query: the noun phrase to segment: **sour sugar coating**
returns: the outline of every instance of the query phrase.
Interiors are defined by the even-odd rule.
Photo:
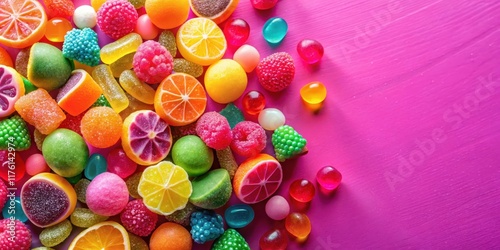
[[[261,152],[266,146],[266,135],[264,129],[258,124],[254,122],[250,121],[244,121],[237,124],[232,130],[233,134],[233,140],[231,144],[231,149],[239,155],[246,157],[251,157]]]
[[[226,169],[228,172],[231,180],[236,172],[238,165],[236,161],[232,152],[231,148],[229,146],[225,148],[220,150],[216,150],[216,155],[219,162],[220,167]]]
[[[83,64],[91,66],[95,66],[99,64],[100,60],[100,48],[98,44],[98,39],[97,35],[91,28],[78,29],[75,28],[65,34],[62,52],[65,57],[78,61]]]
[[[172,73],[173,67],[173,59],[171,55],[166,48],[159,43],[153,40],[149,40],[140,45],[134,57],[133,62],[133,67],[136,74],[139,79],[147,83],[151,84],[155,84],[160,82]]]
[[[283,90],[287,88],[292,82],[294,78],[295,72],[295,67],[293,59],[289,53],[283,52],[277,52],[266,57],[257,65],[256,72],[258,79],[259,83],[267,90],[273,92],[278,92]]]
[[[230,103],[226,105],[226,107],[219,112],[222,115],[227,119],[232,129],[240,122],[244,121],[245,119],[243,114],[240,109],[233,104],[234,103]]]
[[[169,30],[163,30],[158,39],[158,42],[168,50],[172,56],[172,57],[176,57],[177,53],[177,47],[176,40],[175,36],[173,32]]]
[[[107,35],[115,40],[120,38],[133,31],[136,25],[138,17],[138,13],[134,7],[129,1],[125,0],[115,0],[111,1],[107,1],[101,6],[97,12],[97,24],[102,31]]]
[[[89,208],[95,213],[104,216],[111,216],[119,214],[124,209],[128,202],[129,196],[126,184],[119,176],[108,172],[104,172],[93,179],[87,189],[86,196],[86,201]]]
[[[76,208],[70,217],[71,223],[76,226],[82,228],[87,228],[92,226],[96,224],[107,220],[110,217],[98,215],[91,211],[90,209],[86,208]]]
[[[194,77],[198,77],[202,75],[203,73],[203,66],[200,65],[189,61],[185,59],[181,58],[175,58],[173,62],[174,67],[173,70],[175,72],[180,72],[188,74],[193,76]]]
[[[119,84],[115,79],[108,65],[102,64],[95,67],[92,73],[92,77],[101,88],[106,99],[115,112],[118,113],[122,111],[127,108],[129,104],[129,100],[122,89]]]
[[[4,249],[19,249],[26,250],[30,248],[32,242],[32,238],[30,230],[26,226],[25,224],[18,220],[12,220],[8,218],[0,220],[0,246]],[[11,233],[15,233],[15,237],[11,237]]]
[[[129,202],[121,213],[120,218],[122,225],[130,232],[136,235],[141,236],[147,236],[151,234],[155,228],[158,220],[158,215],[147,208],[144,204],[142,200],[138,199]]]
[[[155,90],[149,85],[141,81],[136,75],[134,71],[130,70],[124,70],[121,74],[119,78],[119,82],[122,87],[128,94],[132,96],[136,99],[144,103],[149,104],[153,104],[154,102]]]
[[[75,10],[75,7],[73,1],[69,0],[44,0],[45,10],[49,18],[58,17],[68,17],[72,16]]]
[[[71,233],[72,229],[72,224],[68,221],[70,220],[65,220],[53,226],[46,228],[40,233],[39,237],[40,241],[44,246],[49,247],[57,246],[67,239]]]
[[[143,42],[142,38],[139,34],[135,33],[130,33],[113,42],[106,45],[102,47],[100,55],[102,62],[107,64],[111,64],[117,61],[125,56],[130,54],[136,52],[139,47]]]
[[[75,193],[76,191],[78,201],[83,202],[81,203],[86,203],[86,194],[87,188],[89,185],[91,181],[87,179],[83,178],[82,178],[74,185]]]
[[[195,212],[191,215],[191,230],[190,232],[193,239],[196,243],[203,244],[208,241],[214,240],[224,233],[223,220],[221,215],[217,214],[213,211],[208,210],[199,211]]]
[[[212,112],[208,112],[202,115],[197,122],[196,131],[199,137],[204,141],[206,145],[214,149],[219,150],[223,149],[227,147],[231,144],[232,138],[232,134],[230,126],[226,118],[218,113],[213,111]]]
[[[135,52],[133,52],[126,55],[125,55],[109,65],[114,77],[117,78],[119,78],[121,73],[125,70],[128,70],[133,68],[133,58],[135,54]]]
[[[113,109],[106,107],[94,107],[87,111],[83,117],[81,121],[81,129],[83,136],[88,143],[95,147],[100,148],[106,148],[111,146],[115,144],[120,139],[121,135],[121,130],[123,122],[120,115],[116,113]]]
[[[166,220],[172,222],[179,224],[185,227],[189,227],[190,225],[190,219],[193,212],[197,211],[197,207],[192,204],[188,202],[186,205],[186,207],[180,210],[178,210],[173,213],[169,215],[165,216]]]
[[[83,117],[85,114],[85,112],[83,112],[77,116],[73,116],[69,114],[66,114],[66,119],[60,124],[59,128],[65,128],[73,131],[77,133],[81,136],[82,135],[81,130],[81,121]]]

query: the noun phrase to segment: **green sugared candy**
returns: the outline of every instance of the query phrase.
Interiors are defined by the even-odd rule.
[[[132,197],[136,199],[141,199],[141,197],[138,193],[138,186],[140,181],[141,175],[142,177],[142,172],[136,172],[128,178],[125,182],[130,195]]]
[[[206,209],[216,209],[221,207],[225,205],[229,200],[231,196],[232,192],[232,187],[231,180],[229,174],[227,170],[219,168],[219,169],[212,170],[204,174],[193,179],[192,183],[192,187],[193,191],[189,199],[190,202],[196,206]]]
[[[101,94],[99,98],[96,101],[91,107],[111,107],[110,103],[109,102],[103,94]]]
[[[87,179],[83,178],[82,178],[75,184],[74,188],[77,195],[78,202],[79,201],[83,203],[86,203],[86,192],[87,188],[91,181]]]
[[[189,227],[191,214],[196,211],[197,211],[197,208],[192,204],[188,202],[185,208],[180,210],[175,211],[175,212],[169,215],[165,216],[166,220],[172,222],[179,224],[185,227]]]
[[[175,58],[173,62],[174,66],[173,71],[179,73],[179,72],[188,74],[193,76],[194,77],[198,77],[202,75],[203,73],[203,66],[194,63],[182,58]]]
[[[57,246],[58,245],[67,239],[71,233],[72,229],[72,225],[71,224],[68,220],[65,220],[53,226],[46,228],[40,233],[39,237],[40,241],[44,246],[49,247]]]
[[[130,246],[130,250],[149,250],[148,244],[140,237],[133,234],[129,233]]]
[[[74,185],[80,181],[82,177],[82,174],[79,174],[73,177],[69,177],[65,178],[70,184]]]
[[[76,208],[70,217],[71,223],[77,227],[86,228],[90,227],[96,224],[107,220],[110,217],[98,215],[91,211],[90,209],[86,208]]]
[[[224,109],[219,112],[222,115],[227,119],[229,123],[231,128],[234,128],[236,125],[238,123],[245,120],[244,116],[241,110],[236,107],[233,103],[229,103]]]
[[[207,146],[198,136],[192,135],[188,135],[178,139],[175,143],[172,148],[172,158],[175,164],[183,168],[187,172],[190,177],[194,177],[199,176],[207,172],[211,167],[213,163],[214,159],[214,155],[212,149]]]
[[[53,248],[47,247],[38,247],[31,249],[32,250],[55,250]]]
[[[177,52],[177,47],[176,40],[175,36],[172,31],[168,30],[164,30],[160,35],[158,39],[158,42],[167,49],[172,56],[173,57],[175,57]]]

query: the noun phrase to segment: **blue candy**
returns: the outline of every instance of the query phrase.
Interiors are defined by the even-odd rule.
[[[272,45],[276,45],[282,42],[282,41],[287,33],[288,29],[288,26],[285,20],[281,18],[277,17],[269,19],[264,25],[263,30],[263,35],[265,40]]]
[[[224,233],[223,222],[222,216],[212,211],[208,210],[199,211],[195,212],[191,215],[191,223],[190,221],[191,229],[190,233],[193,239],[196,243],[203,244],[208,241],[214,240]]]
[[[83,64],[91,66],[97,66],[100,62],[100,48],[98,44],[98,39],[97,35],[93,30],[89,28],[79,29],[73,29],[66,33],[62,51],[64,56],[70,59],[75,60]]]
[[[107,168],[107,162],[104,156],[101,155],[97,153],[91,155],[87,164],[84,172],[87,179],[92,180],[98,175],[104,172],[106,172]]]
[[[255,216],[254,211],[251,206],[244,204],[237,204],[239,205],[235,205],[231,206],[225,210],[225,219],[228,226],[232,228],[242,228],[246,226],[252,222]]]

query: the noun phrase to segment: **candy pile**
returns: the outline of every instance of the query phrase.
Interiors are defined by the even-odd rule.
[[[44,7],[37,0],[4,0],[10,4],[0,4],[3,27],[0,42],[2,46],[20,49],[14,61],[0,46],[0,159],[2,166],[0,185],[0,206],[3,216],[0,226],[0,249],[29,249],[32,241],[31,227],[40,227],[39,242],[46,247],[68,246],[73,249],[191,249],[194,244],[208,244],[214,249],[249,249],[248,243],[237,230],[250,224],[256,216],[251,205],[265,201],[265,212],[272,220],[284,220],[284,228],[273,228],[261,234],[260,249],[286,249],[290,237],[305,240],[311,231],[311,222],[305,213],[292,212],[286,198],[274,194],[280,187],[287,169],[281,167],[284,161],[307,154],[307,140],[286,121],[284,113],[278,109],[266,106],[266,100],[287,89],[293,82],[297,66],[288,52],[277,52],[262,58],[256,48],[246,43],[250,33],[250,25],[242,18],[230,18],[240,1],[174,0],[92,0],[89,5],[75,7],[71,0],[44,0]],[[271,47],[283,42],[289,28],[284,18],[271,18],[262,27],[262,35]],[[319,63],[324,52],[319,41],[305,39],[297,43],[297,52],[307,65]],[[305,179],[297,179],[289,187],[290,198],[301,203],[310,203],[315,195],[315,183]],[[321,106],[326,97],[326,87],[320,82],[310,82],[302,87],[300,94],[305,104]],[[341,182],[341,173],[330,165],[317,172],[317,182],[323,190],[335,190]],[[277,4],[276,0],[250,1],[257,10],[271,9]],[[255,73],[265,92],[252,91],[247,74]],[[97,28],[114,41],[100,48]],[[209,101],[226,105],[223,110],[206,110]],[[19,197],[8,197],[8,188],[20,188]],[[24,149],[33,153],[24,161],[18,152]],[[75,227],[84,228],[75,238],[68,238]],[[228,48],[235,51],[232,59],[223,59]],[[19,25],[33,28],[30,33],[17,31]],[[22,186],[15,185],[26,174],[30,176]],[[240,204],[227,204],[234,193]],[[265,153],[267,145],[272,145],[274,154]],[[187,19],[190,10],[198,17]],[[23,24],[10,25],[15,20]],[[319,106],[311,106],[315,112]]]

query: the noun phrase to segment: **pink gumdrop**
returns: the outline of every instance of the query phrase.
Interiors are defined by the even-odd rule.
[[[115,174],[107,172],[105,172],[96,176],[90,183],[86,191],[86,203],[89,209],[98,215],[107,216],[113,216],[119,214],[126,206],[129,200],[129,193],[125,181]]]
[[[39,173],[46,172],[50,172],[50,169],[45,160],[42,154],[36,153],[31,155],[26,159],[25,163],[26,169],[26,173],[31,176],[33,176]]]
[[[272,8],[277,4],[278,0],[251,0],[251,2],[252,6],[256,9],[263,10],[271,9]]]
[[[260,55],[256,48],[250,45],[243,45],[235,52],[233,56],[233,60],[234,60],[240,64],[247,73],[251,72],[256,68],[260,61]]]
[[[244,44],[247,40],[249,36],[250,32],[250,27],[246,21],[240,18],[236,18],[230,20],[225,24],[224,31],[223,31],[227,41],[230,46],[238,47]]]
[[[322,45],[318,41],[310,39],[305,39],[298,43],[297,47],[297,51],[300,56],[305,62],[309,64],[313,64],[319,62],[321,59],[324,53],[324,49]]]
[[[265,207],[266,214],[272,219],[275,220],[281,220],[285,218],[286,218],[290,211],[290,207],[289,204],[285,198],[279,195],[275,195],[268,200]]]
[[[136,24],[135,31],[137,33],[145,40],[151,40],[157,37],[160,31],[160,29],[153,24],[147,14],[142,14],[138,19]]]
[[[316,179],[320,186],[326,190],[335,190],[340,184],[342,179],[342,175],[341,174],[338,170],[331,166],[326,166],[322,168],[317,172]]]
[[[109,152],[109,153],[107,157],[108,166],[107,167],[107,171],[115,174],[124,179],[128,177],[133,174],[136,170],[137,168],[137,164],[128,157],[122,148],[117,148]]]

